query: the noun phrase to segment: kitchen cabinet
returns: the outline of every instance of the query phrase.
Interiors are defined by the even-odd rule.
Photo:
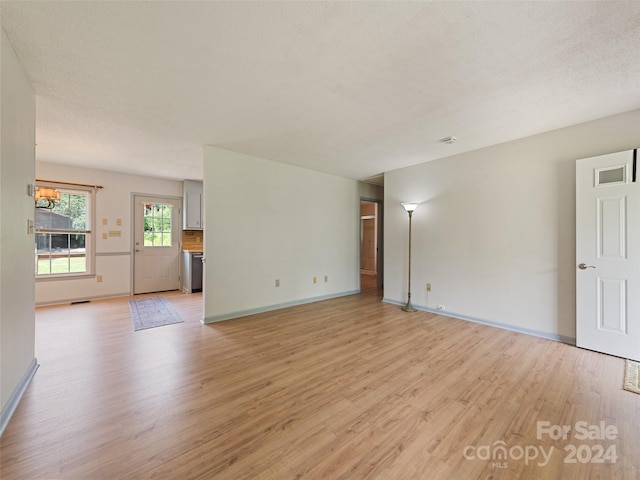
[[[185,180],[183,184],[183,202],[184,206],[183,225],[183,229],[196,230],[201,230],[204,228],[203,215],[203,181]]]

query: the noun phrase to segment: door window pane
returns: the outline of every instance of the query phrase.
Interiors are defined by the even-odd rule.
[[[173,206],[169,204],[149,203],[144,204],[144,247],[166,247],[172,245],[172,235],[171,214]]]
[[[615,183],[621,183],[625,181],[625,166],[621,166],[612,169],[600,170],[598,172],[598,180],[597,184],[599,185]]]

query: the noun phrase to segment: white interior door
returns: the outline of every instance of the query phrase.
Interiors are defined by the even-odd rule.
[[[634,150],[578,160],[576,164],[576,252],[577,323],[576,328],[577,346],[626,358],[640,360],[640,184],[634,181]]]
[[[134,233],[134,294],[174,290],[179,289],[180,218],[179,200],[169,198],[157,197],[135,196]]]

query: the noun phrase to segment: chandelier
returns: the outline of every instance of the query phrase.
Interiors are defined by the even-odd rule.
[[[36,208],[53,209],[58,201],[60,201],[60,192],[54,188],[42,187],[36,187],[35,196],[35,204]]]

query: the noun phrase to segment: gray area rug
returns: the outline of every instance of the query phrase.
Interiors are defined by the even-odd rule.
[[[175,311],[171,304],[162,296],[148,297],[128,300],[135,331],[184,322],[179,314]]]

